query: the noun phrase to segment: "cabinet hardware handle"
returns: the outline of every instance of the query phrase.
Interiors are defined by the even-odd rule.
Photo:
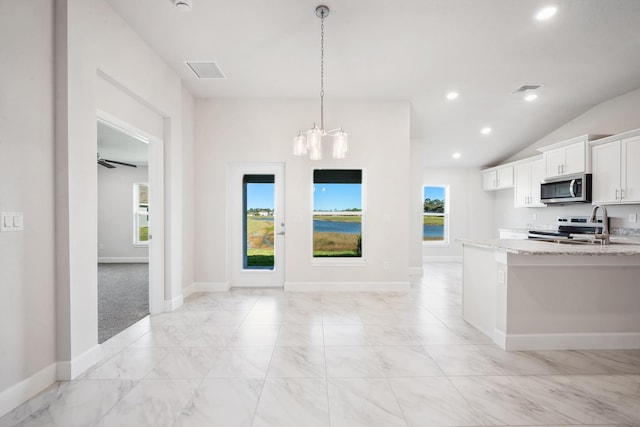
[[[619,189],[615,189],[615,200],[618,200],[618,195]]]
[[[625,189],[620,189],[620,200],[624,199],[625,195],[624,197],[624,193]]]

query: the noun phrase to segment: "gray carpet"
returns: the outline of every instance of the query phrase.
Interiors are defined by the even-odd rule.
[[[149,308],[148,303],[149,299],[148,290],[149,283],[148,264],[136,263],[98,264],[98,342],[102,343],[113,336],[135,323],[149,314]]]

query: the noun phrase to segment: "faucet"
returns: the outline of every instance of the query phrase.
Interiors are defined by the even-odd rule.
[[[610,245],[609,222],[606,207],[601,205],[595,205],[592,212],[589,222],[596,223],[596,216],[598,208],[600,208],[602,212],[602,233],[595,233],[595,239],[599,239],[602,245]]]

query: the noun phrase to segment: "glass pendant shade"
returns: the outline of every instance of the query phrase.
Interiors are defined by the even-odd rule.
[[[301,133],[299,133],[294,139],[293,151],[295,156],[303,156],[307,154],[307,142],[305,136]]]
[[[334,134],[333,149],[333,158],[338,159],[344,159],[346,156],[348,144],[348,135],[340,129]]]
[[[316,126],[307,133],[307,147],[310,153],[310,160],[321,160],[322,156],[322,150],[321,146],[322,140],[322,130]]]

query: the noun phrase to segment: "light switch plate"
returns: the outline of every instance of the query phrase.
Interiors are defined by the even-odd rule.
[[[23,231],[23,212],[0,212],[0,231],[5,231],[9,232],[14,231]]]
[[[629,215],[629,222],[633,223],[637,222],[637,215],[636,213],[632,213],[630,214]]]

